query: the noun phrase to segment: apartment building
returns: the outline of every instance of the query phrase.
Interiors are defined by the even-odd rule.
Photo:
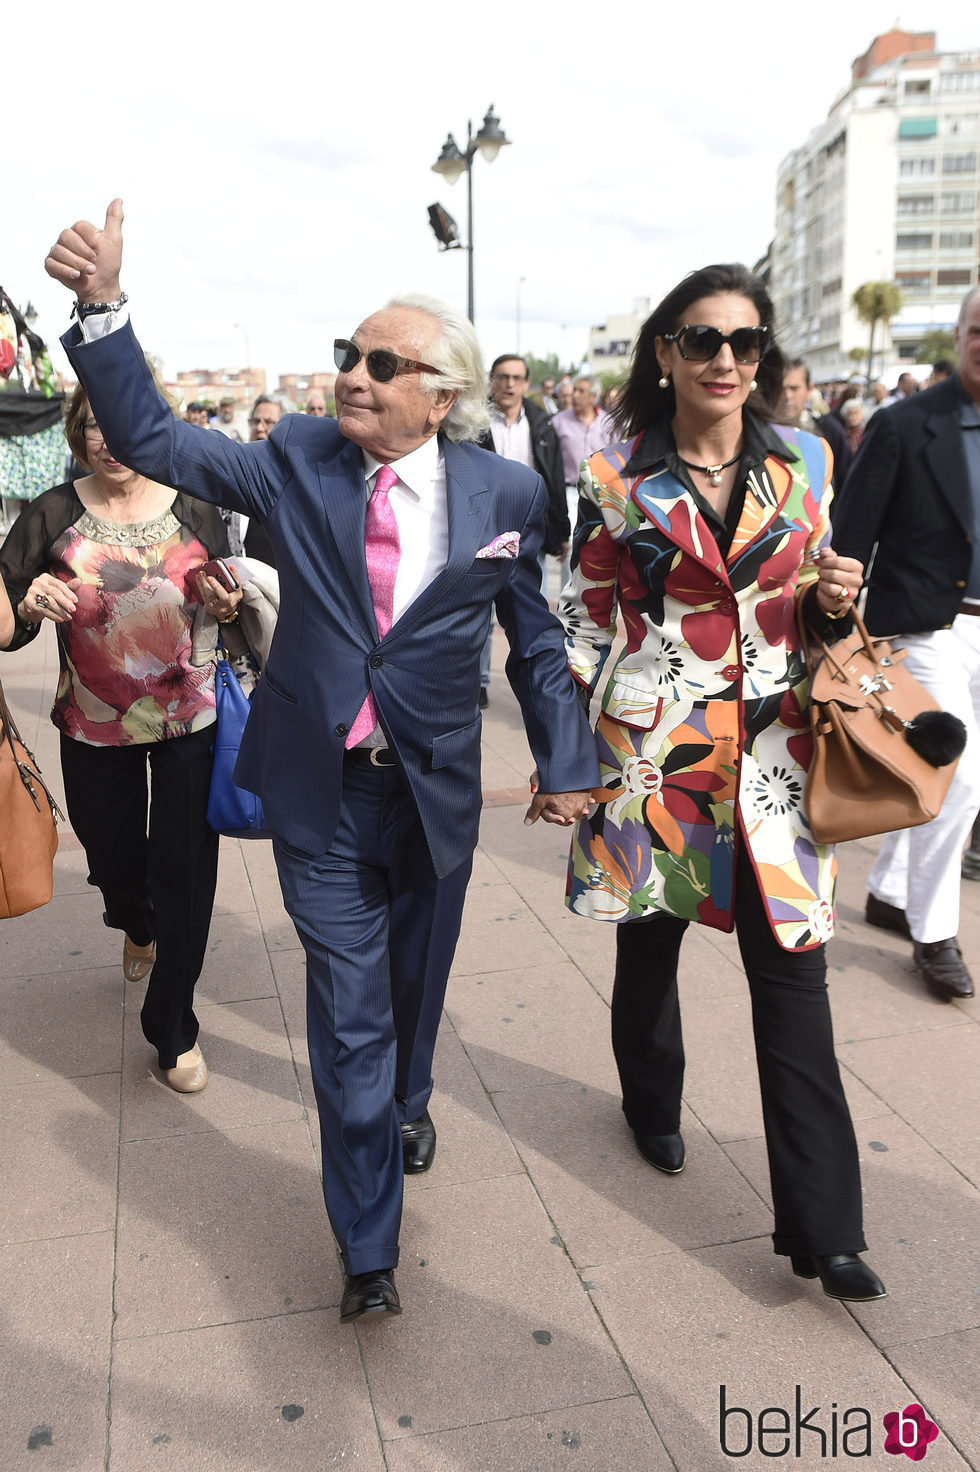
[[[833,103],[825,121],[783,160],[778,172],[775,234],[770,254],[771,284],[782,345],[792,356],[805,356],[816,379],[844,376],[856,368],[849,349],[867,349],[869,331],[850,306],[853,291],[867,280],[889,280],[900,286],[903,304],[887,333],[879,326],[875,362],[914,360],[926,332],[953,326],[964,291],[978,281],[980,208],[980,22],[977,51],[953,53],[937,50],[935,32],[913,33],[896,29],[876,38],[865,54],[853,62],[851,81]]]

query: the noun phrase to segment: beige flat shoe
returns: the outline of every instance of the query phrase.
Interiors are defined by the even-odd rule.
[[[201,1091],[208,1082],[208,1070],[199,1045],[195,1044],[192,1049],[178,1056],[175,1067],[164,1071],[164,1076],[168,1085],[177,1092],[190,1093]]]
[[[146,978],[152,969],[156,958],[156,942],[154,941],[145,946],[138,946],[126,935],[124,941],[123,960],[122,964],[125,980],[132,982],[138,982]]]

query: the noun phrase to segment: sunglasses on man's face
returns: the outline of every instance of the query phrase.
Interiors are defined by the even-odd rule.
[[[407,358],[387,349],[374,349],[364,355],[359,347],[349,340],[338,339],[334,340],[334,358],[337,369],[343,373],[351,372],[364,356],[369,376],[377,382],[388,383],[400,372],[425,372],[441,374],[442,370],[421,361]]]
[[[724,334],[717,328],[705,325],[684,325],[677,332],[663,334],[664,342],[675,342],[682,357],[688,361],[709,362],[720,352],[723,345],[728,344],[736,361],[742,363],[755,363],[760,361],[766,351],[768,328],[764,326],[745,327],[736,329],[730,334]]]

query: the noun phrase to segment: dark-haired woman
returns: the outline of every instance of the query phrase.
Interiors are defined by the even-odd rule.
[[[627,1118],[642,1156],[664,1173],[678,1173],[686,1161],[679,1128],[684,1059],[677,985],[680,943],[691,920],[736,933],[750,990],[775,1217],[774,1247],[801,1277],[819,1278],[830,1297],[862,1301],[884,1296],[882,1283],[857,1254],[865,1250],[858,1151],[834,1053],[823,943],[833,934],[834,852],[811,838],[801,801],[809,750],[806,673],[797,630],[797,607],[815,631],[844,614],[861,584],[861,566],[829,548],[830,456],[825,440],[767,421],[782,391],[783,359],[773,340],[773,309],[762,282],[741,266],[714,266],[686,277],[652,314],[640,334],[615,421],[625,439],[597,453],[583,467],[573,569],[561,606],[573,673],[590,695],[605,675],[596,735],[603,781],[594,811],[576,830],[569,869],[568,903],[574,913],[618,923],[612,1029]],[[628,637],[610,672],[604,671],[616,632],[618,607]]]
[[[215,722],[214,657],[217,622],[233,620],[242,595],[195,571],[209,558],[229,552],[224,524],[215,509],[136,474],[112,459],[80,387],[67,406],[66,437],[73,455],[91,473],[45,492],[21,513],[0,550],[0,571],[11,616],[0,620],[0,647],[22,648],[46,621],[56,625],[61,672],[51,718],[61,734],[61,760],[69,819],[85,850],[90,882],[102,890],[106,925],[124,931],[122,966],[127,981],[149,980],[140,1020],[168,1085],[179,1092],[197,1092],[208,1080],[192,998],[205,955],[217,875],[218,837],[205,822]],[[148,814],[148,765],[153,790]]]

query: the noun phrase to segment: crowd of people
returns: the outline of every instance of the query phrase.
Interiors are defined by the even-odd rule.
[[[205,820],[219,626],[237,623],[244,586],[211,575],[215,555],[279,568],[279,615],[243,739],[235,780],[262,798],[285,904],[306,953],[309,1049],[321,1126],[324,1201],[344,1266],[343,1321],[401,1313],[396,1282],[404,1175],[433,1167],[432,1058],[479,829],[481,709],[489,702],[489,632],[495,615],[510,646],[506,664],[536,766],[525,824],[542,820],[570,830],[566,902],[572,913],[615,926],[612,1038],[627,1124],[642,1160],[669,1177],[687,1165],[679,1121],[685,1063],[678,986],[683,937],[692,922],[736,933],[750,997],[774,1210],[773,1249],[832,1298],[870,1302],[886,1294],[865,1253],[858,1151],[834,1051],[825,951],[834,932],[835,850],[812,839],[801,799],[810,749],[803,637],[833,637],[866,585],[868,626],[905,646],[910,667],[968,727],[969,745],[939,819],[886,840],[870,880],[866,920],[907,934],[926,987],[947,1001],[974,994],[956,939],[960,855],[980,804],[980,565],[972,533],[979,496],[980,287],[963,300],[953,372],[921,392],[904,381],[869,407],[856,384],[820,400],[804,361],[783,358],[766,285],[742,266],[710,266],[679,281],[642,326],[626,381],[609,389],[585,372],[531,386],[527,359],[505,349],[485,372],[473,327],[445,303],[414,295],[390,301],[335,344],[335,402],[312,392],[301,414],[275,396],[259,395],[244,426],[233,400],[171,412],[136,341],[122,284],[122,209],[114,200],[101,228],[83,221],[60,234],[45,268],[75,296],[74,323],[63,340],[78,378],[68,436],[87,475],[41,495],[0,551],[0,644],[20,648],[53,621],[62,665],[55,707],[69,810],[111,926],[122,931],[124,975],[147,986],[142,1027],[172,1088],[192,1092],[208,1081],[192,1003],[213,901],[218,842]],[[560,598],[547,601],[549,570],[558,569]]]
[[[304,403],[299,407],[286,395],[262,393],[255,398],[247,415],[239,400],[231,395],[223,395],[216,405],[200,401],[192,401],[185,407],[184,418],[187,423],[216,430],[237,443],[254,442],[268,438],[269,433],[284,414],[301,412],[316,418],[337,417],[331,390],[315,387],[310,389]]]

